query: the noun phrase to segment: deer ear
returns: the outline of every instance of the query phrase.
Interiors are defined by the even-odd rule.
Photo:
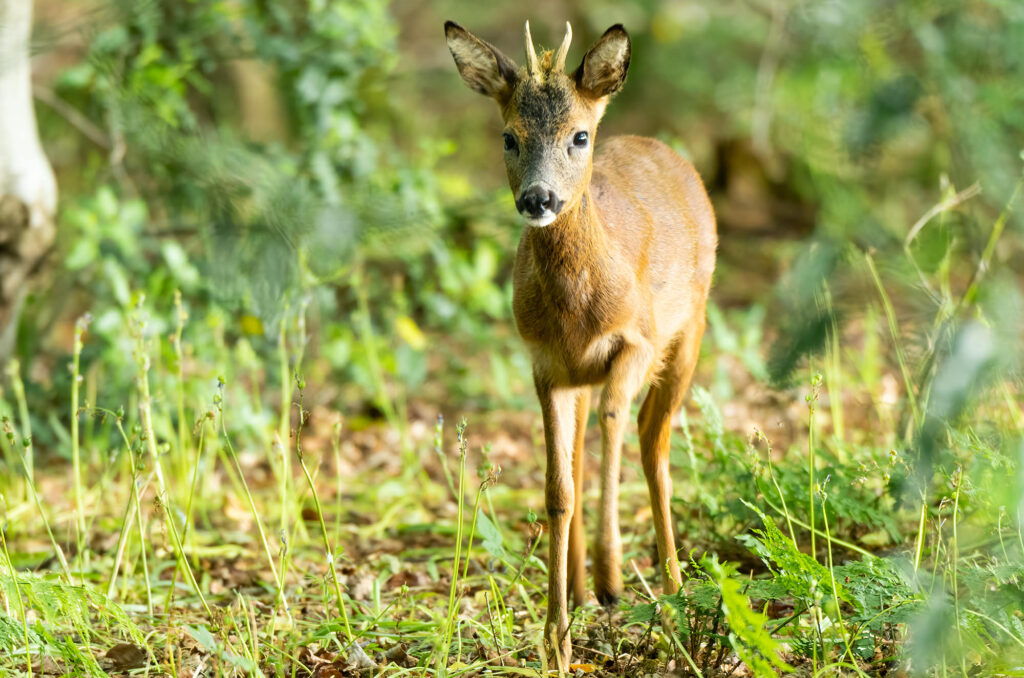
[[[448,47],[462,78],[471,89],[496,99],[501,104],[507,103],[518,78],[518,68],[515,63],[494,46],[476,37],[454,22],[448,20],[445,24],[445,33]]]
[[[617,92],[623,86],[630,61],[631,49],[629,36],[620,23],[609,28],[587,53],[582,63],[572,76],[581,94],[593,98],[607,97]]]

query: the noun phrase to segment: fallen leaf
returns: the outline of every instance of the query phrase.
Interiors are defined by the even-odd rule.
[[[417,660],[409,655],[407,651],[407,647],[403,644],[399,643],[384,653],[384,656],[389,662],[405,668],[410,668],[417,665]]]
[[[409,346],[418,351],[422,351],[427,345],[427,340],[425,336],[413,319],[404,315],[402,315],[395,319],[395,326],[396,332]]]
[[[349,583],[348,592],[352,599],[360,601],[365,601],[370,599],[373,589],[374,577],[368,574],[364,574],[353,578]]]
[[[377,669],[377,664],[369,657],[359,645],[353,644],[349,650],[346,659],[346,663],[351,667],[358,670]]]
[[[421,571],[404,570],[394,574],[386,581],[385,588],[388,591],[400,588],[404,585],[410,588],[425,586],[430,583],[429,578]]]
[[[110,669],[117,671],[127,671],[133,669],[144,667],[147,663],[148,657],[146,651],[142,648],[130,643],[119,643],[108,650],[105,655],[106,659],[110,661]]]
[[[33,663],[32,667],[33,673],[37,673],[41,675],[65,675],[65,670],[54,659],[48,656],[43,656],[40,661]],[[21,668],[25,668],[23,664]]]

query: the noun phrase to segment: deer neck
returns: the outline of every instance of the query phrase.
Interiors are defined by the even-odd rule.
[[[561,213],[556,220],[546,227],[530,229],[526,234],[532,259],[532,271],[537,281],[547,294],[560,299],[562,304],[573,305],[586,302],[591,296],[591,291],[598,284],[601,273],[600,261],[606,256],[607,244],[604,232],[588,188],[578,202]]]

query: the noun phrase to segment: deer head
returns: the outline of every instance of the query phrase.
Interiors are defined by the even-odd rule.
[[[530,226],[541,227],[551,224],[559,215],[577,205],[590,183],[595,133],[609,98],[623,86],[630,59],[629,36],[620,24],[610,27],[587,53],[579,67],[569,75],[564,68],[572,33],[570,24],[566,23],[566,34],[557,52],[545,51],[538,57],[533,44],[528,21],[525,28],[526,46],[526,65],[520,67],[495,47],[450,21],[445,24],[447,43],[462,78],[469,88],[496,99],[504,122],[503,141],[506,170],[517,209]]]

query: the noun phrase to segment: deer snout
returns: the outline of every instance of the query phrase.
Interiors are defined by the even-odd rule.
[[[564,203],[558,199],[554,192],[538,184],[524,190],[516,201],[516,206],[519,212],[530,220],[544,221],[548,224],[558,214]],[[550,221],[544,218],[550,216]]]

